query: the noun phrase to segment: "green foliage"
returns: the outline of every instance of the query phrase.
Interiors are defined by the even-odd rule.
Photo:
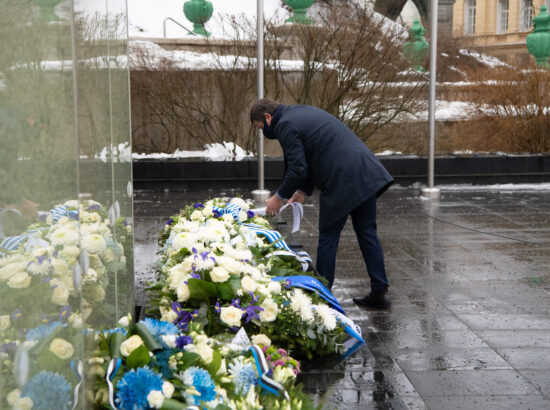
[[[150,359],[149,351],[146,346],[142,345],[132,351],[126,360],[126,367],[130,369],[135,369],[146,365],[150,363],[151,357]]]
[[[190,293],[190,299],[206,300],[217,297],[218,295],[217,289],[215,284],[204,280],[192,278],[188,280],[188,284]]]

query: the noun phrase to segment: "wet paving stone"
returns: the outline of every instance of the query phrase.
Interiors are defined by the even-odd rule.
[[[309,393],[326,409],[537,409],[550,408],[550,207],[550,192],[486,191],[443,191],[440,202],[420,201],[418,190],[397,187],[391,189],[378,200],[378,231],[384,248],[392,305],[388,310],[368,310],[355,305],[351,298],[364,295],[369,291],[370,283],[350,220],[346,225],[341,237],[336,266],[337,273],[333,292],[350,318],[362,327],[367,344],[345,360],[335,357],[304,363],[300,378]],[[147,295],[142,289],[153,278],[157,256],[156,240],[167,219],[185,205],[218,196],[249,192],[229,187],[221,190],[207,189],[201,192],[135,191],[135,251],[137,304],[147,304]],[[300,244],[315,260],[317,240],[318,195],[313,195],[304,206],[305,213],[300,232],[289,235],[288,215],[281,216],[279,229],[290,244]]]

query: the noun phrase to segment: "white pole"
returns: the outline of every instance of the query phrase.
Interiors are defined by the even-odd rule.
[[[429,86],[429,108],[428,112],[429,132],[428,157],[428,187],[422,190],[422,196],[431,199],[439,199],[440,195],[440,189],[434,187],[434,167],[435,145],[435,106],[436,84],[437,49],[438,12],[438,0],[431,0],[431,32],[430,45]]]
[[[264,44],[263,42],[264,36],[263,1],[264,0],[257,0],[257,98],[260,99],[264,97]],[[257,138],[258,136],[258,189],[253,191],[252,192],[253,199],[257,201],[264,201],[269,198],[270,192],[265,189],[264,178],[265,180],[264,169],[264,143],[262,130],[258,129]]]

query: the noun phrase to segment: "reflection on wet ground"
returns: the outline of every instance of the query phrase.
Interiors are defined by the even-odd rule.
[[[441,202],[422,201],[415,190],[393,189],[378,200],[378,229],[384,248],[393,306],[389,311],[371,311],[354,306],[352,297],[368,293],[369,281],[350,222],[341,237],[337,263],[337,278],[333,290],[348,315],[362,327],[368,344],[343,362],[333,358],[306,364],[301,379],[307,389],[327,408],[366,409],[533,409],[550,408],[550,192],[479,191],[471,192],[443,192]],[[152,276],[156,259],[156,236],[168,217],[184,205],[213,196],[236,194],[233,189],[215,192],[163,192],[139,191],[135,193],[135,238],[136,278],[140,288]],[[289,238],[289,242],[300,243],[315,258],[317,235],[318,197],[312,197],[306,205],[301,231]],[[145,303],[146,295],[138,289],[137,302]]]

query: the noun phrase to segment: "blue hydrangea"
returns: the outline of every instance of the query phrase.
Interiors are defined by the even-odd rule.
[[[163,380],[161,376],[145,366],[126,373],[123,377],[117,384],[117,390],[116,399],[117,407],[122,410],[136,410],[149,408],[147,397],[150,392],[154,390],[162,391]]]
[[[60,322],[57,321],[44,325],[39,326],[35,328],[31,329],[26,332],[26,341],[38,341],[50,335],[52,331],[58,327],[64,325]]]
[[[164,321],[160,321],[156,319],[151,318],[147,318],[139,322],[144,325],[151,334],[160,342],[162,342],[161,336],[172,335],[176,335],[179,331],[176,325],[170,322]]]
[[[21,393],[21,397],[29,397],[33,402],[33,409],[40,410],[48,410],[52,409],[67,410],[72,407],[72,396],[71,387],[67,380],[60,374],[47,371],[41,371],[32,377],[25,385]]]
[[[229,366],[229,372],[234,376],[233,383],[235,386],[235,394],[247,394],[250,388],[258,383],[258,378],[256,370],[252,363],[245,363],[240,359],[235,359]]]
[[[186,401],[190,404],[198,405],[202,402],[208,402],[216,398],[216,394],[214,381],[206,370],[196,367],[189,367],[183,374],[182,380],[185,385],[194,387],[199,394],[198,396],[189,394],[185,394]]]

